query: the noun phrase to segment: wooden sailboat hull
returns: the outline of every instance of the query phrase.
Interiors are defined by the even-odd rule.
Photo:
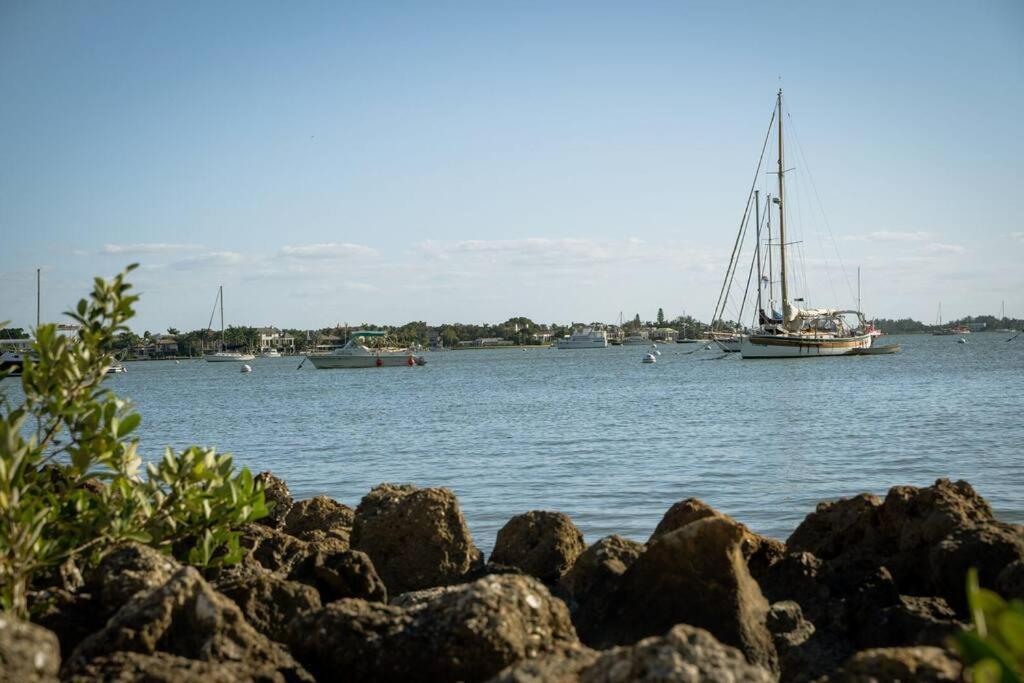
[[[872,339],[870,334],[849,337],[817,337],[794,335],[757,335],[743,336],[740,341],[740,356],[745,359],[796,358],[834,356],[853,355],[871,347]]]

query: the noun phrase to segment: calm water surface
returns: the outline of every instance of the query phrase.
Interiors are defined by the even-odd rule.
[[[1024,522],[1024,337],[1007,344],[1005,334],[981,333],[958,345],[955,337],[910,336],[885,338],[903,344],[904,353],[892,356],[751,362],[686,345],[666,345],[656,365],[642,365],[643,346],[589,350],[517,349],[432,353],[425,367],[352,370],[297,369],[300,358],[256,359],[251,374],[241,374],[237,364],[195,361],[130,363],[128,374],[109,377],[110,388],[134,401],[143,418],[139,434],[146,457],[157,457],[164,446],[213,445],[256,471],[268,469],[287,480],[297,499],[324,493],[354,507],[371,487],[385,481],[449,487],[456,492],[477,543],[486,550],[508,517],[534,508],[568,512],[590,542],[614,532],[644,541],[671,503],[694,495],[761,532],[784,539],[819,501],[866,491],[881,493],[896,484],[928,485],[939,477],[969,479],[1006,521]]]

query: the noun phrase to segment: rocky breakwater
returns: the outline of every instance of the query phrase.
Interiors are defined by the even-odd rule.
[[[646,543],[609,535],[588,545],[568,515],[531,510],[508,521],[487,561],[475,545],[453,492],[383,484],[369,492],[355,509],[322,496],[295,503],[285,483],[265,472],[260,478],[274,504],[271,516],[242,528],[243,561],[229,567],[199,571],[143,545],[112,547],[95,569],[81,577],[71,570],[41,581],[33,593],[33,624],[0,614],[0,680],[237,681],[497,681],[510,682],[959,680],[963,672],[947,641],[967,620],[963,578],[969,567],[978,567],[982,583],[1009,597],[1024,598],[1024,527],[996,521],[989,506],[967,483],[942,480],[927,488],[895,487],[883,498],[865,495],[820,504],[785,542],[765,538],[694,498],[673,505]]]

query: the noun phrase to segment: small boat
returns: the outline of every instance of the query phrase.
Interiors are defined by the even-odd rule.
[[[627,346],[634,345],[647,345],[651,343],[650,337],[644,332],[639,332],[627,336],[623,339],[622,344]]]
[[[270,348],[265,350],[261,353],[261,357],[268,358],[278,358],[282,357],[279,351],[273,348]]]
[[[642,363],[647,364],[651,364],[656,363],[656,358],[654,354],[650,353],[644,355],[642,359]]]
[[[127,368],[120,363],[115,361],[115,363],[108,367],[106,371],[107,374],[112,374],[127,373]]]
[[[414,355],[410,349],[372,349],[363,344],[364,340],[377,339],[382,340],[387,334],[382,331],[355,331],[345,346],[328,352],[308,354],[306,358],[318,369],[345,369],[405,366],[421,366],[426,364],[425,358]]]
[[[205,360],[209,362],[240,362],[252,360],[256,357],[252,354],[235,351],[227,351],[225,347],[224,336],[223,287],[219,286],[217,301],[220,308],[221,332],[221,350],[205,356]]]
[[[968,343],[967,340],[961,337],[961,338],[958,339],[957,343],[960,344],[966,344]]]
[[[859,349],[857,351],[854,355],[878,355],[893,354],[901,352],[901,346],[898,344],[884,344],[882,345],[873,345],[870,347]]]

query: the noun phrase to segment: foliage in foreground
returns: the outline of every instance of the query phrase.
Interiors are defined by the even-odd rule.
[[[977,570],[972,568],[967,576],[967,596],[973,627],[958,634],[953,644],[964,662],[970,669],[974,683],[1021,683],[1024,679],[1024,602],[1017,600],[1006,601],[994,592],[980,587]]]
[[[134,540],[172,553],[183,561],[202,566],[236,562],[241,557],[235,527],[267,514],[263,491],[247,469],[235,473],[230,456],[193,446],[178,454],[168,449],[160,463],[150,464],[143,478],[137,440],[131,436],[141,417],[101,384],[113,359],[107,352],[115,335],[126,330],[138,297],[128,293],[131,287],[125,280],[130,267],[108,282],[97,277],[89,300],[82,299],[69,315],[80,328],[76,339],[60,335],[54,325],[42,325],[36,332],[33,358],[26,360],[21,380],[24,397],[17,405],[0,396],[0,607],[24,616],[27,611],[27,594],[34,578],[67,562],[96,563],[103,551],[119,541]]]

